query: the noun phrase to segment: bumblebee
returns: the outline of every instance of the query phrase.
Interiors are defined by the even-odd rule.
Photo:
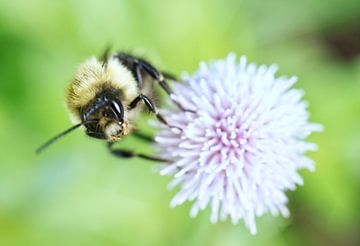
[[[113,149],[113,144],[128,134],[133,130],[137,115],[141,109],[140,102],[147,107],[149,111],[155,114],[158,120],[169,127],[171,127],[165,119],[158,111],[152,99],[153,91],[153,81],[157,82],[160,87],[165,91],[179,108],[183,109],[180,104],[171,97],[173,93],[165,80],[175,80],[172,76],[160,72],[155,67],[145,60],[125,53],[115,53],[109,56],[107,50],[100,60],[95,57],[93,57],[81,64],[66,91],[65,99],[65,103],[74,126],[56,136],[37,149],[37,153],[41,152],[47,147],[55,141],[83,125],[87,135],[94,138],[106,140],[111,153],[119,157],[132,157],[137,156],[146,159],[160,161],[165,160],[143,154],[138,154],[134,152],[126,150]],[[149,139],[149,138],[137,134],[142,138]]]

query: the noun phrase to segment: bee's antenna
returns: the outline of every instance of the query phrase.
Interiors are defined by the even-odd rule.
[[[61,133],[52,138],[38,148],[37,147],[36,154],[40,154],[43,150],[56,141],[66,135],[79,127],[84,124],[90,122],[88,121],[84,122],[82,122],[77,124],[73,126]]]
[[[100,58],[100,61],[102,61],[102,67],[105,67],[107,63],[109,56],[110,50],[111,52],[112,45],[108,44],[106,47],[105,51],[103,53]]]

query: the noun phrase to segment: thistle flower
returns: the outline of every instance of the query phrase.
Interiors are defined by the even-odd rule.
[[[207,206],[211,207],[211,222],[216,223],[218,219],[225,220],[229,217],[234,225],[242,218],[252,234],[256,234],[255,216],[260,216],[269,211],[274,215],[288,216],[286,191],[295,189],[297,185],[303,185],[303,180],[297,171],[303,168],[314,171],[314,162],[303,154],[310,150],[316,150],[316,144],[303,141],[313,132],[321,130],[321,125],[308,122],[307,102],[302,101],[303,91],[291,87],[298,78],[275,77],[276,65],[258,67],[254,64],[247,64],[246,57],[241,57],[239,65],[234,54],[230,54],[225,60],[219,60],[200,64],[200,68],[191,76],[185,75],[183,84],[174,84],[175,98],[189,112],[173,109],[163,112],[170,124],[182,129],[182,133],[158,124],[159,130],[155,138],[162,158],[170,159],[171,163],[161,168],[160,174],[174,176],[169,188],[180,186],[180,190],[171,201],[172,207],[182,204],[186,201],[194,201],[189,215],[194,218],[200,210],[204,210]]]

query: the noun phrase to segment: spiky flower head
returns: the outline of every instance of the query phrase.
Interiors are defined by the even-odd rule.
[[[180,190],[170,202],[173,207],[188,201],[194,202],[190,212],[191,217],[197,216],[198,212],[209,206],[211,207],[211,222],[216,223],[218,219],[225,220],[229,217],[234,224],[243,219],[252,234],[256,233],[255,217],[260,216],[269,211],[274,215],[281,214],[288,217],[286,190],[295,190],[297,185],[303,185],[303,180],[297,170],[304,168],[314,171],[314,162],[303,154],[310,150],[316,150],[317,146],[303,140],[315,131],[320,131],[322,127],[318,124],[308,123],[307,103],[302,100],[303,94],[302,90],[291,88],[298,78],[275,77],[277,66],[256,66],[256,64],[247,64],[246,57],[241,57],[239,64],[234,54],[230,54],[226,59],[200,64],[200,68],[192,75],[184,75],[184,84],[174,84],[175,98],[187,111],[173,109],[163,112],[171,125],[183,130],[175,131],[160,124],[156,140],[162,158],[171,160],[170,164],[163,167],[160,172],[161,175],[170,175],[175,177],[168,187],[180,186]]]

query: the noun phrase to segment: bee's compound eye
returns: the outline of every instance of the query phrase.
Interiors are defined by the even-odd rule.
[[[94,122],[90,123],[86,123],[84,126],[90,131],[96,131],[96,130],[98,127],[98,122]]]
[[[102,113],[104,117],[109,118],[113,118],[114,116],[114,114],[110,107],[105,107],[103,113]]]

